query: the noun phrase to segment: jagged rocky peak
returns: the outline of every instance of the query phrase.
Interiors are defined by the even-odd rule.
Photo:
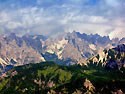
[[[74,32],[70,33],[67,34],[68,38],[68,39],[72,39],[75,38],[73,39],[79,38],[88,42],[88,43],[97,44],[95,45],[100,45],[101,44],[103,46],[109,44],[111,44],[111,40],[110,40],[109,36],[103,36],[103,37],[98,34],[90,34],[90,35],[83,33],[81,34],[80,32],[72,31]]]
[[[122,38],[119,42],[119,44],[125,44],[125,38]]]
[[[55,39],[51,38],[47,38],[41,35],[25,35],[21,37],[17,36],[13,33],[7,35],[3,35],[3,37],[0,37],[1,38],[0,43],[0,56],[3,56],[2,61],[9,62],[4,59],[9,58],[9,61],[12,59],[13,59],[19,63],[26,64],[26,63],[35,62],[35,63],[41,61],[54,61],[66,65],[72,63],[70,64],[75,64],[79,62],[81,63],[85,61],[87,59],[96,54],[101,50],[112,44],[112,42],[107,35],[103,37],[97,34],[92,35],[88,35],[84,33],[83,34],[73,31],[75,32],[65,34],[61,36],[56,37]],[[101,54],[99,62],[101,60],[103,60],[103,54]],[[44,55],[42,56],[41,57],[41,52]],[[124,39],[120,40],[123,41]],[[49,57],[51,58],[48,58]]]
[[[37,39],[37,36],[26,35],[21,38],[26,42],[24,43],[28,44],[26,45],[32,47],[33,49],[38,50],[42,49],[42,43],[40,39]]]
[[[119,43],[119,38],[113,38],[112,41],[112,46],[116,47]]]
[[[6,71],[6,68],[10,68],[10,66],[15,66],[31,63],[37,63],[42,61],[46,61],[45,60],[41,55],[42,46],[42,42],[39,40],[33,37],[32,38],[29,36],[25,38],[24,37],[20,37],[13,33],[6,35],[3,36],[5,37],[1,37],[0,44],[0,63],[2,67],[0,69],[1,71],[0,72]]]
[[[3,35],[2,39],[3,38],[2,40],[6,41],[7,44],[11,43],[12,41],[16,41],[16,44],[20,47],[21,47],[23,43],[23,39],[22,41],[21,37],[19,37],[14,33],[9,33],[11,34]]]
[[[94,63],[98,65],[99,64],[100,64],[106,68],[108,69],[112,68],[110,69],[117,69],[121,70],[125,65],[125,45],[123,44],[119,45],[117,47],[110,49],[106,49],[102,51],[96,55],[87,60],[88,63]]]
[[[16,34],[15,33],[12,33],[5,35],[4,40],[7,40],[5,41],[9,42],[13,40],[17,40],[21,37],[16,36]]]
[[[117,45],[125,44],[125,37],[121,38],[123,39],[115,38],[113,38],[112,41],[112,46],[117,47]]]
[[[12,38],[16,38],[17,37],[15,33],[11,33],[5,36]]]
[[[41,39],[45,41],[47,38],[46,36],[40,35],[25,35],[21,38],[26,38],[33,39],[36,40],[34,39],[39,40]]]
[[[98,53],[99,51],[104,49],[105,48],[111,48],[112,46],[112,42],[109,38],[108,36],[103,36],[103,37],[97,34],[94,34],[88,35],[84,33],[82,34],[78,32],[73,31],[72,33],[68,33],[62,36],[56,38],[56,40],[54,40],[50,39],[46,41],[46,49],[47,47],[46,52],[47,52],[55,54],[58,58],[60,58],[64,60],[66,60],[70,59],[76,62],[77,60],[77,62],[81,62],[94,55]]]

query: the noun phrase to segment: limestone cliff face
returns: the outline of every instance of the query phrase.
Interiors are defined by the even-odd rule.
[[[2,72],[2,70],[5,71],[6,67],[10,66],[13,67],[11,66],[15,66],[31,63],[37,63],[42,61],[46,61],[44,59],[38,51],[39,50],[36,50],[31,46],[27,44],[26,40],[22,39],[24,38],[18,37],[14,34],[9,34],[11,35],[1,36],[0,39],[0,67]]]
[[[59,59],[63,59],[65,61],[70,59],[75,61],[73,62],[76,63],[77,63],[85,60],[98,53],[98,51],[99,51],[105,48],[110,47],[111,47],[112,43],[112,41],[108,38],[110,37],[102,37],[96,34],[94,35],[81,34],[77,32],[74,31],[73,33],[68,33],[62,36],[58,37],[54,40],[49,40],[46,47],[47,47],[46,52],[47,52],[57,55],[57,56]]]
[[[90,63],[103,64],[101,65],[107,68],[112,68],[112,69],[116,68],[120,70],[121,68],[125,67],[125,44],[120,44],[122,45],[118,45],[117,47],[110,49],[106,49],[100,52],[96,55],[87,60],[86,62]]]
[[[55,39],[53,38],[47,38],[41,35],[25,35],[21,37],[16,36],[14,33],[12,33],[8,35],[1,35],[0,38],[0,65],[1,71],[6,69],[7,70],[14,66],[16,66],[31,63],[37,63],[41,61],[54,61],[54,62],[59,64],[70,65],[78,63],[82,65],[82,64],[86,65],[86,60],[89,58],[98,63],[102,61],[102,65],[105,65],[108,61],[109,59],[106,58],[111,58],[111,56],[104,52],[103,49],[111,48],[119,44],[125,43],[125,39],[124,38],[120,40],[118,39],[110,40],[108,36],[105,36],[103,37],[97,34],[93,35],[81,34],[77,32],[72,32],[74,33],[68,33],[61,36],[56,37]],[[99,58],[97,54],[97,53],[99,53]],[[123,54],[120,55],[124,56]],[[116,61],[119,62],[119,60]]]
[[[66,65],[69,65],[79,63],[79,64],[82,63],[86,64],[87,63],[83,61],[85,61],[89,58],[90,58],[98,53],[100,53],[100,58],[99,62],[101,60],[102,62],[103,58],[103,54],[104,55],[102,52],[105,48],[107,49],[112,48],[116,46],[121,43],[124,43],[124,38],[120,40],[118,38],[111,40],[110,40],[108,36],[105,36],[103,37],[97,34],[92,35],[88,35],[84,33],[82,34],[78,32],[75,32],[75,31],[71,33],[66,33],[65,35],[59,36],[54,39],[50,38],[43,42],[44,45],[42,47],[44,48],[43,52],[46,53],[46,52],[53,55],[57,58],[64,61]],[[52,57],[50,60],[55,62],[55,58],[52,60]],[[43,55],[45,55],[44,53]],[[46,59],[48,60],[50,59]]]

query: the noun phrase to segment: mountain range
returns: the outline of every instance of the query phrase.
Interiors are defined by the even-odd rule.
[[[88,35],[84,33],[82,34],[75,32],[64,34],[64,35],[53,38],[40,35],[30,35],[18,36],[13,33],[6,35],[1,35],[0,38],[0,93],[3,94],[41,94],[123,94],[125,91],[125,38],[120,39],[116,38],[111,40],[108,36],[101,36],[97,34],[93,35]]]
[[[58,64],[65,65],[69,65],[86,63],[86,60],[97,54],[102,52],[104,50],[102,49],[107,49],[115,47],[118,45],[123,44],[125,44],[125,38],[123,38],[120,40],[117,38],[110,40],[111,39],[107,36],[103,36],[103,37],[97,34],[92,35],[88,35],[84,33],[83,34],[73,31],[75,32],[65,34],[54,38],[47,37],[40,35],[31,35],[17,36],[17,35],[13,33],[5,35],[1,35],[0,38],[0,72],[1,74],[14,67],[14,66],[18,66],[31,63],[38,63],[42,61],[52,61]]]

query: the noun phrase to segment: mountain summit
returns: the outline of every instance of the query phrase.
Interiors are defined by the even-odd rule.
[[[84,62],[89,58],[93,56],[101,51],[106,48],[111,48],[119,44],[125,43],[124,42],[124,38],[120,40],[116,40],[118,41],[115,44],[114,40],[110,40],[108,36],[101,37],[101,36],[97,34],[93,35],[92,34],[90,35],[84,34],[86,33],[81,34],[78,32],[74,32],[72,33],[68,33],[54,39],[52,38],[46,38],[45,36],[39,35],[25,35],[21,37],[17,36],[13,33],[6,35],[2,35],[0,38],[0,65],[1,73],[5,72],[11,68],[15,66],[17,66],[32,63],[37,63],[41,61],[53,61],[59,64],[66,65],[71,65]]]

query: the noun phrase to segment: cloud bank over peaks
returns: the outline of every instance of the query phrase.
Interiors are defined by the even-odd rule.
[[[53,35],[66,32],[70,32],[74,31],[74,30],[78,32],[90,34],[93,33],[93,34],[97,33],[103,36],[105,35],[109,35],[111,39],[115,37],[119,37],[120,38],[125,37],[125,14],[124,10],[125,8],[124,3],[125,5],[125,0],[58,0],[52,1],[54,0],[20,0],[22,1],[16,0],[6,0],[4,1],[0,1],[0,33],[3,33],[14,32],[21,35],[26,34],[37,34],[48,35]]]

